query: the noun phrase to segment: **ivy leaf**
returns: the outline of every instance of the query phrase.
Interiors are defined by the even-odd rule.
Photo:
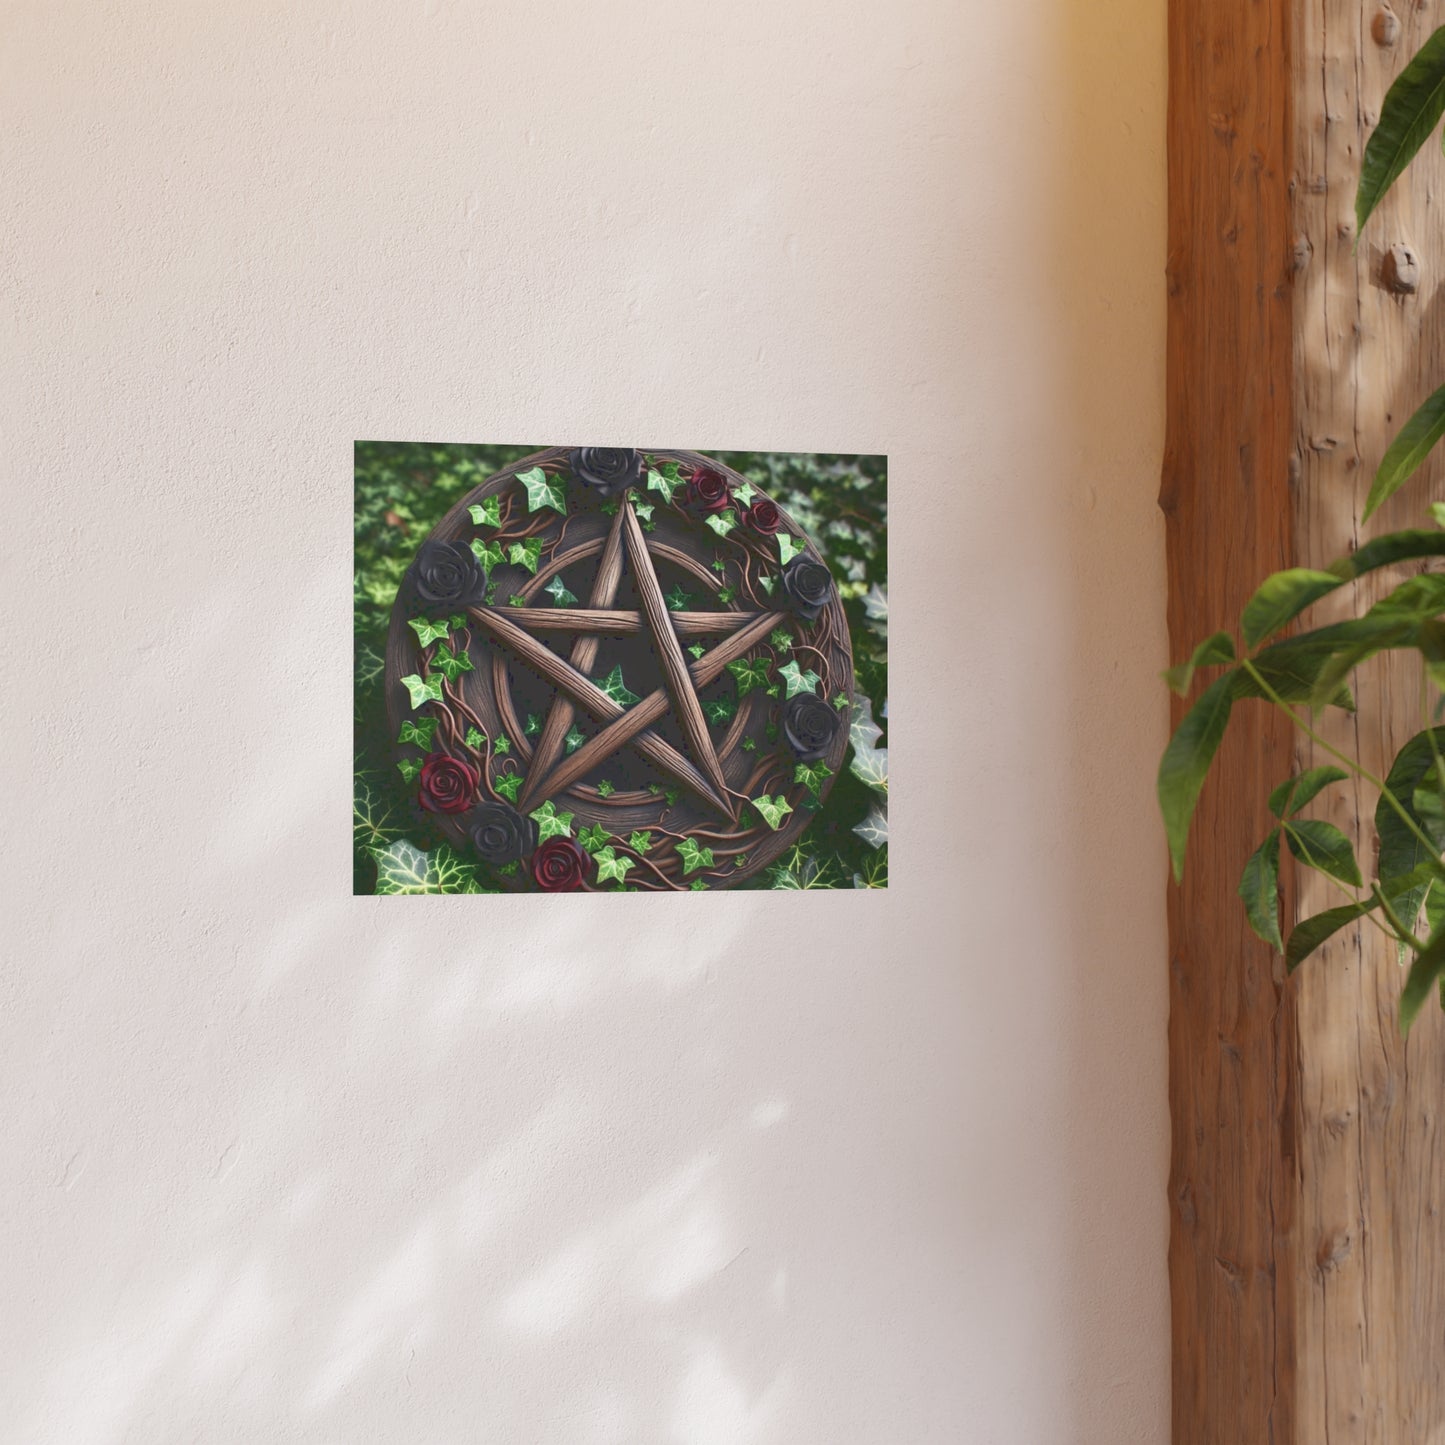
[[[650,831],[644,830],[642,831],[635,831],[630,835],[627,846],[639,854],[644,854],[650,851],[652,845]]]
[[[771,632],[769,640],[772,646],[779,651],[788,651],[793,647],[794,639],[792,635],[782,627],[778,627]]]
[[[699,846],[695,840],[690,838],[683,838],[676,846],[678,854],[684,865],[684,875],[691,873],[700,868],[714,866],[714,857],[711,849]]]
[[[1279,785],[1269,796],[1268,805],[1274,816],[1282,819],[1303,809],[1327,786],[1333,782],[1346,780],[1348,775],[1341,769],[1328,765],[1309,769]]]
[[[1355,205],[1358,233],[1362,233],[1369,216],[1432,132],[1445,110],[1445,26],[1432,34],[1389,87],[1381,108],[1380,119],[1365,145]]]
[[[486,736],[474,726],[468,728],[465,738],[466,746],[475,751],[480,751],[486,743]]]
[[[590,853],[595,853],[605,842],[608,836],[607,830],[599,823],[590,827],[585,827],[579,830],[577,837],[578,842]]]
[[[806,543],[785,532],[778,532],[777,540],[781,563],[785,566],[795,557],[806,550]]]
[[[758,579],[765,592],[771,597],[777,584],[777,578],[771,574],[762,574]]]
[[[749,752],[755,751],[757,747],[757,743],[755,738],[750,736],[744,738],[741,743],[742,749]]]
[[[424,618],[411,619],[408,625],[416,631],[421,646],[425,647],[437,640],[447,638],[451,627],[447,621],[431,622]]]
[[[756,688],[766,687],[769,680],[769,662],[762,657],[750,661],[745,658],[739,658],[727,663],[727,669],[736,679],[738,695],[742,698]]]
[[[499,497],[494,495],[485,499],[482,503],[470,505],[469,510],[473,524],[479,526],[485,525],[496,528],[501,526]]]
[[[432,668],[440,672],[451,682],[455,683],[460,673],[473,671],[473,664],[468,652],[453,653],[448,643],[440,643],[437,648],[436,654],[431,663]]]
[[[533,574],[537,573],[542,546],[542,538],[534,536],[512,544],[508,554],[510,563],[524,567]]]
[[[706,649],[702,644],[693,644],[687,648],[688,653],[695,659],[699,659],[703,656]]]
[[[574,752],[586,742],[586,737],[574,724],[564,737],[565,752],[569,755]]]
[[[596,685],[614,702],[623,707],[630,707],[640,701],[639,696],[627,688],[624,681],[621,665],[617,664],[605,678]]]
[[[677,805],[680,794],[678,790],[674,788],[665,789],[664,796],[664,800],[667,808],[669,809]]]
[[[745,507],[750,505],[753,499],[757,494],[755,489],[750,482],[745,481],[742,485],[736,488],[733,493],[734,497]]]
[[[632,509],[634,513],[641,522],[646,522],[652,519],[656,504],[634,498],[632,502]]]
[[[529,713],[526,718],[524,725],[524,733],[528,736],[534,736],[540,732],[542,725],[540,718],[534,713]]]
[[[718,573],[721,576],[725,575],[728,564],[725,558],[720,554],[715,554],[710,564],[711,569]]]
[[[1182,878],[1189,826],[1210,765],[1226,731],[1232,709],[1236,674],[1232,671],[1215,680],[1191,708],[1168,743],[1160,763],[1156,785],[1176,882]]]
[[[603,779],[597,785],[597,791],[600,797],[605,798],[609,797],[616,791],[614,785],[608,780]]]
[[[703,879],[699,878],[693,880],[690,886],[690,891],[706,891],[708,887],[707,883]]]
[[[489,581],[491,570],[505,561],[504,547],[500,541],[483,542],[480,538],[473,538],[470,544],[471,548],[485,575]]]
[[[551,477],[539,466],[535,466],[527,471],[517,474],[516,480],[526,489],[529,513],[533,513],[542,508],[549,507],[561,514],[566,516],[565,485],[560,476]]]
[[[359,847],[372,851],[387,842],[394,831],[393,814],[379,792],[373,792],[364,777],[356,777],[354,781],[353,814],[354,843]]]
[[[422,769],[423,764],[422,760],[413,758],[403,758],[397,762],[397,768],[406,782],[410,784],[416,780]]]
[[[397,840],[384,849],[376,849],[377,875],[376,893],[384,895],[451,894],[483,891],[477,882],[474,865],[465,862],[444,843],[428,854],[405,840]]]
[[[759,797],[751,800],[768,826],[775,831],[780,827],[785,816],[793,812],[792,806],[786,800],[785,795],[779,794],[775,799],[764,793]]]
[[[732,603],[735,599],[737,595],[737,590],[734,586],[728,585],[720,589],[717,595],[719,602],[725,605]]]
[[[401,745],[415,744],[425,752],[431,749],[433,736],[438,725],[436,717],[414,721],[408,720],[402,722],[397,742]]]
[[[1285,838],[1291,852],[1299,861],[1340,881],[1357,887],[1362,886],[1362,879],[1350,840],[1334,825],[1321,821],[1295,818],[1284,825]]]
[[[507,755],[511,750],[511,745],[510,741],[505,734],[498,734],[494,741],[493,746],[494,753],[499,756]]]
[[[702,707],[709,721],[714,725],[721,725],[728,721],[735,715],[737,706],[736,702],[730,695],[719,699],[703,702]]]
[[[726,537],[737,525],[736,514],[729,510],[724,512],[713,513],[706,517],[706,524],[721,537]]]
[[[683,589],[680,584],[676,584],[666,595],[666,602],[669,609],[675,611],[682,611],[687,609],[688,605],[692,599],[692,595]]]
[[[570,837],[574,813],[558,813],[554,800],[549,800],[540,808],[530,813],[530,817],[538,823],[538,842],[544,842],[553,836]]]
[[[515,805],[524,779],[523,773],[509,773],[500,775],[493,781],[493,787],[496,793]]]
[[[1278,876],[1280,853],[1279,829],[1272,831],[1246,863],[1238,890],[1245,905],[1246,915],[1251,928],[1264,941],[1280,952],[1284,950],[1278,919]]]
[[[834,708],[841,712],[848,707],[848,699],[846,694],[840,693],[834,697],[833,702]]]
[[[823,783],[834,774],[826,764],[820,761],[815,763],[800,762],[796,765],[794,781],[807,787],[814,799],[818,799]]]
[[[575,605],[578,599],[566,586],[559,573],[543,590],[553,598],[554,605],[563,607]]]
[[[649,469],[647,476],[647,489],[660,492],[668,504],[672,502],[674,492],[681,484],[679,463],[674,462],[664,463],[660,469]]]
[[[794,660],[779,668],[779,676],[786,684],[786,697],[790,698],[796,695],[806,693],[816,693],[820,680],[818,674],[811,670],[801,671],[798,662]]]
[[[604,501],[601,505],[600,509],[603,514],[610,517],[616,516],[620,511],[620,503],[615,497]]]
[[[852,830],[869,845],[876,849],[886,846],[888,842],[888,815],[875,803],[870,809],[868,816],[860,823],[854,826]]]
[[[874,582],[870,590],[862,597],[866,617],[880,635],[886,639],[888,627],[888,597],[886,587]]]
[[[526,598],[518,594],[511,594],[508,598],[508,605],[514,607],[524,607],[528,605]]]
[[[636,865],[634,860],[626,855],[618,856],[613,847],[609,846],[595,851],[593,855],[597,868],[597,878],[600,883],[613,879],[625,883],[626,873]]]
[[[424,680],[420,675],[412,674],[401,679],[402,684],[407,688],[410,695],[410,705],[414,711],[429,701],[442,702],[442,680],[437,677],[430,677]]]

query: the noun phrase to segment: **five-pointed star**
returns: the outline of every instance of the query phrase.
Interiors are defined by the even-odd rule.
[[[696,689],[714,681],[731,661],[742,656],[783,620],[783,614],[669,612],[644,536],[628,498],[623,500],[606,541],[586,609],[546,609],[473,607],[469,612],[483,627],[558,689],[533,757],[519,806],[524,812],[543,799],[557,795],[627,744],[730,819],[738,815],[711,739]],[[626,710],[587,676],[597,656],[599,635],[635,633],[645,627],[651,632],[666,684]],[[570,756],[561,756],[578,704],[604,724],[602,730]],[[642,602],[642,613],[611,610],[621,578],[624,550]],[[569,661],[564,661],[528,632],[527,628],[569,629],[578,633]],[[668,711],[669,700],[687,741],[692,761],[666,742],[651,726]],[[712,634],[725,639],[689,666],[679,636]]]

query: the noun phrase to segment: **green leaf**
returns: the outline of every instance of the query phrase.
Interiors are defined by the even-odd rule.
[[[604,844],[608,836],[607,830],[599,823],[590,827],[585,827],[578,831],[577,840],[589,853],[593,853]]]
[[[508,773],[499,775],[493,782],[494,791],[515,805],[525,776],[520,773]]]
[[[667,503],[672,503],[673,493],[681,484],[679,463],[671,462],[665,464],[659,469],[649,470],[647,476],[647,488],[662,494]]]
[[[418,720],[406,720],[402,722],[398,738],[399,745],[413,744],[425,751],[431,750],[433,737],[438,726],[438,721],[435,717]]]
[[[721,537],[725,537],[737,526],[737,519],[735,514],[731,510],[711,514],[705,518],[705,523]]]
[[[397,768],[406,782],[411,783],[415,781],[421,772],[423,764],[422,760],[413,758],[403,758],[397,762]]]
[[[765,822],[775,831],[780,827],[784,818],[793,811],[792,806],[786,800],[784,795],[780,794],[773,798],[766,794],[751,800]]]
[[[874,803],[868,815],[861,823],[854,825],[852,831],[875,849],[885,847],[888,842],[888,820],[886,812]]]
[[[1343,580],[1350,580],[1393,563],[1445,555],[1445,533],[1435,529],[1407,529],[1381,535],[1363,544],[1353,553],[1334,562],[1329,569]]]
[[[508,754],[511,750],[511,744],[509,738],[504,734],[498,734],[493,743],[493,751],[498,756],[502,756]]]
[[[1341,579],[1332,573],[1303,568],[1295,568],[1275,573],[1264,581],[1246,605],[1242,617],[1242,632],[1246,644],[1251,650],[1317,600],[1342,585]],[[1232,660],[1233,649],[1230,643],[1228,657],[1214,660]]]
[[[586,742],[586,737],[574,724],[568,731],[564,739],[565,753],[569,755],[574,752]]]
[[[633,831],[628,840],[628,847],[640,854],[646,854],[652,847],[650,830]]]
[[[1350,840],[1336,827],[1328,822],[1295,818],[1283,826],[1286,840],[1292,854],[1302,863],[1340,881],[1355,887],[1362,886],[1363,882]]]
[[[779,651],[788,651],[793,647],[794,639],[792,635],[782,627],[778,627],[771,632],[769,640],[772,646]]]
[[[683,589],[680,584],[676,584],[666,595],[666,602],[669,609],[675,611],[682,611],[687,609],[688,605],[692,599],[692,595]]]
[[[1430,887],[1428,872],[1440,865],[1438,852],[1427,848],[1382,793],[1377,803],[1374,820],[1379,843],[1376,869],[1382,890],[1407,928],[1413,928]],[[1445,749],[1445,728],[1435,728],[1433,747],[1430,729],[1416,734],[1398,751],[1386,778],[1386,788],[1427,836],[1440,843],[1443,829],[1417,808],[1416,797],[1434,770],[1435,748]],[[1423,880],[1417,869],[1427,869]]]
[[[873,719],[871,701],[861,693],[855,702],[850,725],[850,739],[853,749],[850,771],[868,785],[885,794],[888,790],[888,749],[875,746],[883,733]],[[774,725],[768,724],[769,741],[776,740]]]
[[[484,542],[478,538],[473,538],[470,544],[472,550],[483,570],[485,576],[489,579],[492,570],[503,563],[505,559],[503,544],[498,541]]]
[[[530,813],[530,817],[538,823],[538,841],[543,842],[552,837],[560,836],[565,837],[571,836],[571,824],[575,815],[571,813],[558,813],[554,800],[548,800],[538,809]]]
[[[537,572],[543,543],[540,537],[534,536],[512,544],[508,552],[509,562],[524,567],[533,574]]]
[[[670,809],[676,805],[680,796],[679,790],[672,788],[667,788],[664,793],[664,800],[667,808]]]
[[[482,503],[469,505],[469,511],[473,524],[480,526],[500,527],[500,498],[494,495],[485,499]]]
[[[440,672],[451,682],[455,683],[460,673],[473,671],[473,664],[469,654],[465,651],[454,654],[448,644],[440,643],[430,665],[434,669]]]
[[[526,718],[524,725],[524,733],[528,736],[534,736],[540,732],[542,723],[538,715],[534,713],[529,713]]]
[[[743,750],[750,752],[755,751],[757,747],[757,743],[755,738],[750,736],[743,738],[740,745]]]
[[[1272,831],[1246,863],[1238,891],[1244,902],[1248,921],[1254,933],[1282,953],[1284,948],[1278,921],[1278,875],[1280,852],[1279,830]]]
[[[834,774],[827,764],[820,761],[815,763],[800,762],[795,767],[794,782],[806,786],[815,799],[819,797],[823,783]]]
[[[357,847],[371,851],[387,842],[396,831],[396,824],[393,812],[380,791],[373,792],[367,780],[362,775],[354,778],[353,817],[354,841]]]
[[[402,684],[407,688],[410,695],[410,704],[414,711],[429,701],[442,702],[442,680],[438,677],[430,677],[425,680],[418,675],[412,674],[401,679]]]
[[[1226,730],[1232,708],[1236,673],[1226,673],[1208,687],[1184,718],[1166,747],[1158,770],[1157,791],[1176,881],[1182,879],[1189,827],[1207,772]]]
[[[601,691],[605,693],[612,701],[625,708],[635,705],[640,700],[639,696],[627,688],[624,681],[621,664],[616,664],[606,678],[597,684]]]
[[[806,544],[803,540],[796,538],[785,532],[778,532],[777,541],[781,563],[785,566],[795,557],[806,550]]]
[[[733,495],[744,507],[748,507],[757,494],[750,482],[745,482],[734,490]]]
[[[519,594],[511,594],[508,598],[508,605],[514,607],[524,607],[528,605],[527,599],[523,596]]]
[[[616,790],[614,785],[609,781],[604,779],[598,782],[597,787],[597,791],[600,796],[604,798],[610,797]]]
[[[690,891],[707,891],[708,885],[702,878],[692,880],[690,887]]]
[[[684,875],[689,874],[699,868],[715,866],[712,849],[700,847],[692,838],[683,838],[676,845],[677,852],[684,865]]]
[[[721,588],[717,595],[719,602],[725,605],[730,604],[734,601],[737,595],[737,589],[733,586],[729,585]]]
[[[454,894],[484,891],[477,882],[474,865],[465,862],[447,845],[441,844],[428,855],[405,840],[397,840],[384,849],[376,849],[377,875],[376,893],[384,895]]]
[[[1234,642],[1228,632],[1220,631],[1200,643],[1186,662],[1167,669],[1162,675],[1170,690],[1181,696],[1187,694],[1196,670],[1203,666],[1235,661]]]
[[[571,606],[576,604],[578,599],[566,586],[559,574],[548,583],[543,590],[553,598],[554,606]]]
[[[778,578],[771,574],[761,574],[758,579],[765,592],[771,597],[776,587]]]
[[[1274,789],[1269,797],[1268,805],[1272,813],[1281,819],[1304,808],[1330,783],[1347,780],[1348,774],[1339,768],[1331,765],[1311,768],[1287,780]]]
[[[472,725],[468,730],[465,737],[465,745],[474,751],[480,751],[486,743],[486,736]]]
[[[727,670],[735,677],[739,698],[743,697],[756,688],[764,687],[768,684],[770,665],[766,658],[759,657],[754,659],[739,658],[727,663]]]
[[[790,698],[796,695],[806,693],[816,693],[820,682],[818,674],[811,670],[801,671],[798,662],[794,660],[778,668],[779,676],[786,684],[786,696]]]
[[[597,878],[600,883],[613,879],[624,883],[627,871],[636,866],[634,859],[624,855],[618,856],[613,847],[609,846],[595,851],[593,855],[597,868]]]
[[[1368,520],[1375,510],[1401,487],[1418,468],[1445,433],[1445,387],[1441,387],[1428,398],[1411,417],[1396,436],[1384,454],[1368,495],[1362,520]]]
[[[1445,26],[1433,33],[1392,83],[1381,106],[1380,119],[1365,145],[1355,206],[1357,227],[1360,234],[1377,205],[1427,139],[1445,111]]]
[[[702,644],[693,644],[687,648],[688,653],[696,660],[703,656],[706,649]]]
[[[848,707],[848,699],[846,694],[839,693],[834,697],[833,702],[834,707],[840,712],[844,710]]]
[[[1416,955],[1406,979],[1400,1002],[1400,1021],[1402,1032],[1407,1033],[1436,984],[1445,974],[1445,933],[1435,932],[1427,942],[1424,949]]]
[[[729,695],[718,699],[702,702],[703,710],[707,717],[708,721],[714,725],[721,725],[727,722],[735,715],[737,707],[736,700]]]
[[[634,513],[641,522],[646,522],[652,519],[655,508],[655,503],[642,501],[634,497],[632,501],[632,509]]]
[[[449,635],[450,625],[447,621],[431,622],[424,618],[411,619],[408,625],[416,631],[420,645],[424,647],[439,639],[444,639]]]
[[[1322,945],[1328,938],[1373,910],[1378,904],[1372,899],[1330,909],[1301,921],[1291,932],[1285,950],[1286,969],[1291,972],[1307,957]]]
[[[526,489],[529,514],[548,506],[560,514],[566,516],[565,485],[560,476],[549,477],[540,466],[535,466],[526,472],[518,473],[516,479]]]

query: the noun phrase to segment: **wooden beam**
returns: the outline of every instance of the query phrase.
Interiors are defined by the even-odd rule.
[[[1445,1032],[1432,1009],[1404,1048],[1394,1020],[1401,977],[1389,948],[1346,931],[1287,983],[1278,960],[1247,931],[1235,889],[1243,863],[1265,832],[1268,788],[1314,759],[1275,713],[1253,703],[1240,708],[1195,820],[1184,887],[1170,889],[1171,1290],[1175,1445],[1376,1445],[1445,1440],[1445,1146],[1433,1147],[1445,1096]],[[1170,643],[1176,659],[1210,631],[1232,624],[1262,576],[1285,565],[1322,565],[1358,541],[1363,496],[1391,434],[1445,373],[1439,325],[1426,311],[1445,257],[1438,219],[1427,225],[1427,200],[1445,185],[1445,168],[1432,144],[1354,250],[1353,199],[1363,141],[1391,79],[1439,18],[1416,7],[1323,0],[1170,0],[1168,410],[1161,504],[1166,516]],[[1361,724],[1340,737],[1376,766],[1419,726],[1418,683],[1397,658],[1366,674]],[[1320,807],[1367,848],[1373,797],[1337,788]],[[1383,260],[1397,245],[1410,249],[1423,275],[1416,294],[1390,290]],[[1296,918],[1331,903],[1313,875],[1287,882],[1288,907]],[[1386,522],[1418,522],[1439,467]]]
[[[615,636],[637,635],[644,630],[646,624],[642,612],[592,607],[539,608],[525,607],[508,607],[508,614],[518,626],[529,632],[558,631]],[[753,620],[759,614],[739,611],[698,612],[674,611],[668,614],[678,636],[709,636],[724,635]],[[585,670],[574,657],[574,665]]]

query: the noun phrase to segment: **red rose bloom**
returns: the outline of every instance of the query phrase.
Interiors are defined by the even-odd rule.
[[[746,518],[750,526],[757,532],[769,535],[777,533],[782,521],[781,512],[775,502],[765,497],[758,497],[747,511]]]
[[[590,865],[589,855],[576,841],[568,837],[552,837],[539,846],[533,855],[532,870],[534,879],[540,889],[548,892],[577,890],[582,886]]]
[[[434,812],[445,813],[458,813],[467,810],[474,801],[480,781],[479,772],[468,763],[443,754],[432,753],[424,760],[419,777],[419,800],[422,807]]]
[[[689,482],[689,498],[693,505],[704,511],[717,513],[730,505],[731,498],[727,482],[720,473],[710,468],[700,467],[693,472]]]

